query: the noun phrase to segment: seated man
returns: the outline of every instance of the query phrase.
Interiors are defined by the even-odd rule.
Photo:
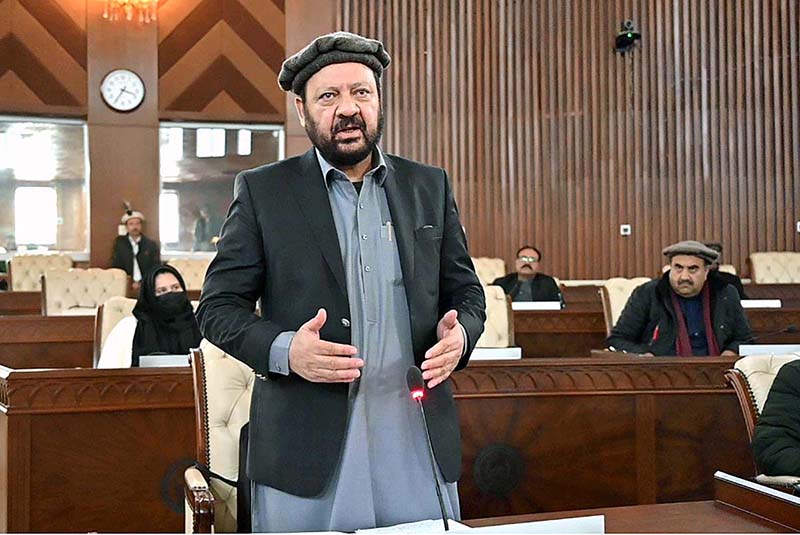
[[[709,273],[709,277],[719,279],[721,283],[725,283],[733,285],[737,290],[741,299],[749,299],[746,295],[740,278],[736,274],[719,271],[723,249],[721,244],[716,242],[708,242],[704,245],[716,251],[719,255],[718,259],[712,264]]]
[[[670,259],[670,270],[660,278],[641,285],[633,292],[606,342],[607,346],[614,350],[647,355],[712,356],[733,356],[738,354],[739,345],[752,340],[751,330],[734,287],[708,276],[711,264],[718,258],[717,252],[696,241],[683,241],[665,248],[662,253]]]
[[[512,301],[561,301],[561,293],[554,279],[548,275],[538,272],[537,268],[542,258],[539,250],[535,247],[526,245],[519,249],[517,253],[516,265],[517,271],[496,279],[492,284],[501,286],[506,294],[512,297]]]
[[[800,476],[800,360],[795,360],[782,366],[775,379],[755,428],[753,443],[753,449],[757,465],[762,473],[772,476],[786,475],[791,476]]]

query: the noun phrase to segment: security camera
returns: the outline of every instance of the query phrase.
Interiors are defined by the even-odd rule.
[[[624,54],[634,48],[637,41],[641,39],[641,34],[636,29],[632,20],[626,20],[622,23],[620,32],[616,35],[615,46],[616,53]]]

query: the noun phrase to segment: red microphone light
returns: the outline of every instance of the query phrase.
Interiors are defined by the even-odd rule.
[[[415,389],[411,391],[411,397],[415,400],[419,400],[423,398],[424,396],[424,390],[422,389]]]

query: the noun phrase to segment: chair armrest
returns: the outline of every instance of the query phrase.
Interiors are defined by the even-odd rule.
[[[191,511],[192,517],[192,533],[212,533],[212,529],[214,522],[214,499],[207,482],[199,470],[193,467],[189,467],[184,471],[185,493],[186,501]]]
[[[757,483],[768,486],[775,487],[797,489],[800,485],[800,477],[794,476],[770,476],[763,474],[758,474],[755,479]]]

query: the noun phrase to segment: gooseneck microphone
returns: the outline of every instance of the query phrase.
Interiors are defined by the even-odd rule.
[[[449,530],[448,520],[438,479],[430,434],[424,411],[423,403],[423,399],[425,395],[425,387],[421,370],[415,366],[413,366],[408,369],[406,378],[408,387],[412,398],[417,404],[419,408],[425,432],[433,479],[445,532]]]
[[[788,333],[798,333],[798,328],[795,324],[790,324],[778,330],[761,334],[757,336],[753,337],[753,341],[755,342],[781,334]]]

